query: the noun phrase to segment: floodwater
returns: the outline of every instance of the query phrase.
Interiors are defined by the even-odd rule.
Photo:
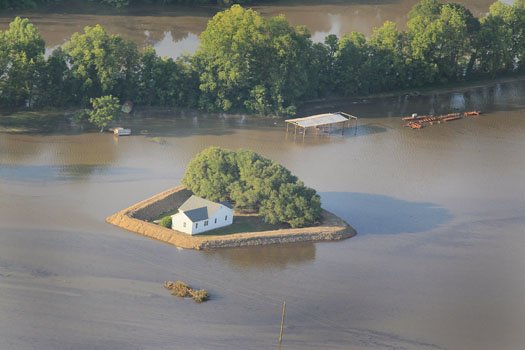
[[[207,21],[215,14],[216,10],[212,8],[193,8],[174,6],[143,7],[117,10],[111,10],[90,6],[79,6],[75,8],[60,6],[56,6],[44,11],[35,12],[31,11],[0,13],[0,30],[7,28],[9,22],[17,15],[28,17],[39,29],[47,45],[47,54],[68,40],[74,32],[81,32],[85,26],[102,25],[111,33],[117,33],[141,46],[152,45],[160,56],[177,57],[195,52],[199,44],[198,35],[205,29]],[[359,31],[368,36],[372,33],[373,29],[380,26],[387,20],[394,21],[403,29],[406,19],[406,15],[417,0],[379,1],[347,1],[343,0],[323,1],[294,0],[276,3],[266,6],[256,6],[255,9],[265,16],[284,14],[292,25],[305,25],[310,31],[315,42],[322,42],[328,34],[342,35],[354,31]],[[470,1],[462,0],[457,2],[468,7],[475,16],[484,16],[494,0],[480,0]]]
[[[344,110],[360,117],[357,130],[348,130],[345,135],[293,137],[285,134],[282,120],[196,113],[191,111],[141,112],[123,123],[138,134],[117,139],[111,135],[65,128],[54,134],[0,134],[0,342],[2,350],[111,349],[276,349],[282,301],[287,304],[283,349],[521,349],[525,341],[525,184],[525,81],[418,97],[407,96],[365,100],[345,100],[307,107],[302,113]],[[286,166],[322,195],[323,206],[344,218],[358,230],[358,236],[341,242],[288,245],[206,251],[181,250],[104,223],[104,218],[124,207],[178,184],[188,161],[199,151],[211,145],[252,149]],[[403,128],[399,116],[414,113],[448,113],[455,110],[482,109],[484,115],[418,130]],[[169,295],[161,283],[178,278],[210,291],[213,300],[201,305]]]

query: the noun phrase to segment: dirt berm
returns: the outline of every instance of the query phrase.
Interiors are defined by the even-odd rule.
[[[177,246],[181,248],[202,249],[207,249],[261,245],[311,241],[332,241],[346,239],[355,235],[356,231],[342,219],[323,209],[321,222],[319,226],[291,229],[287,229],[219,235],[193,236],[157,225],[151,222],[155,218],[181,205],[192,193],[183,186],[177,186],[122,210],[106,218],[107,222],[133,232]]]

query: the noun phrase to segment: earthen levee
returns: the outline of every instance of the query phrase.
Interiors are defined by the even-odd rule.
[[[185,200],[191,196],[191,192],[183,186],[177,186],[122,210],[106,218],[107,222],[133,232],[174,245],[181,248],[202,249],[207,249],[275,244],[310,241],[334,241],[352,237],[356,234],[355,230],[343,220],[330,212],[323,210],[321,224],[313,227],[241,233],[222,235],[193,236],[157,225],[151,222],[155,218],[181,205]]]

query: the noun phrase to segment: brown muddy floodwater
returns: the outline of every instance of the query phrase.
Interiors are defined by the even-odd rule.
[[[344,110],[360,117],[357,133],[327,137],[286,138],[282,120],[207,115],[194,112],[137,113],[126,125],[145,134],[115,139],[110,134],[76,133],[74,129],[54,134],[0,134],[0,346],[3,350],[112,349],[277,349],[281,303],[286,299],[287,311],[283,349],[521,349],[525,343],[525,182],[525,81],[434,95],[347,101],[316,107],[306,106],[308,112]],[[358,236],[342,242],[275,246],[202,252],[183,250],[104,224],[105,217],[128,205],[178,184],[188,161],[199,151],[211,145],[250,148],[286,166],[321,194],[324,207],[347,220],[358,230]],[[403,127],[399,117],[411,113],[446,112],[480,108],[484,115],[414,131]],[[209,289],[213,300],[201,305],[171,297],[161,285],[164,280],[183,279],[195,287]]]
[[[31,11],[0,13],[0,30],[4,30],[15,15],[27,17],[38,27],[47,45],[47,54],[70,38],[73,33],[82,31],[85,26],[102,25],[111,33],[117,33],[141,46],[152,45],[159,55],[173,57],[193,53],[199,45],[198,35],[205,29],[207,21],[218,11],[212,8],[192,8],[176,6],[140,7],[120,10],[81,6],[74,8],[62,6],[56,6],[44,11],[35,12]],[[306,25],[312,34],[312,40],[321,43],[328,34],[342,35],[354,31],[362,32],[366,35],[370,35],[374,27],[380,27],[386,20],[395,21],[402,29],[406,21],[406,16],[411,8],[418,0],[380,1],[357,1],[339,0],[327,1],[292,0],[279,2],[268,6],[255,6],[254,8],[265,16],[284,14],[292,25]],[[494,0],[476,0],[472,1],[460,0],[458,2],[468,7],[475,16],[484,16]]]

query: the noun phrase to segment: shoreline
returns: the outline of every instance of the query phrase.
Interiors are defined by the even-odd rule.
[[[267,231],[250,232],[220,235],[193,236],[154,224],[150,220],[166,211],[167,206],[175,207],[181,204],[192,194],[183,186],[177,186],[132,205],[106,218],[106,222],[135,233],[186,249],[204,250],[208,249],[227,248],[301,242],[335,241],[350,238],[357,234],[354,228],[334,214],[323,209],[321,225],[313,227],[282,229]]]
[[[309,100],[300,102],[302,103],[296,108],[301,111],[306,111],[313,108],[312,105],[322,105],[326,103],[341,102],[351,100],[364,100],[396,97],[408,95],[417,96],[424,96],[434,94],[451,93],[464,91],[472,89],[487,87],[492,85],[525,81],[525,74],[519,74],[521,75],[509,76],[502,76],[494,78],[484,78],[476,80],[439,85],[431,85],[419,87],[408,88],[391,91],[380,92],[367,95],[356,95],[344,97],[342,96],[331,96],[323,98]]]
[[[459,92],[477,88],[487,87],[492,85],[525,81],[525,75],[500,77],[492,79],[482,79],[474,81],[440,86],[432,86],[399,90],[365,95],[343,97],[335,96],[318,99],[303,101],[297,107],[298,111],[297,115],[316,113],[319,108],[327,104],[354,101],[397,97],[406,95],[423,96],[434,94]],[[22,109],[16,109],[0,114],[0,133],[8,133],[15,134],[49,132],[51,126],[67,121],[78,107],[69,107],[59,108],[46,108],[30,110]],[[137,106],[133,111],[140,112],[162,113],[169,112],[173,113],[178,111],[211,115],[219,115],[226,114],[233,117],[238,116],[245,116],[259,118],[256,114],[247,114],[239,112],[223,113],[206,112],[196,108],[182,107],[142,106]],[[267,115],[262,118],[285,120],[285,116]],[[99,131],[98,129],[87,126],[79,133]],[[45,125],[41,126],[42,119]]]

